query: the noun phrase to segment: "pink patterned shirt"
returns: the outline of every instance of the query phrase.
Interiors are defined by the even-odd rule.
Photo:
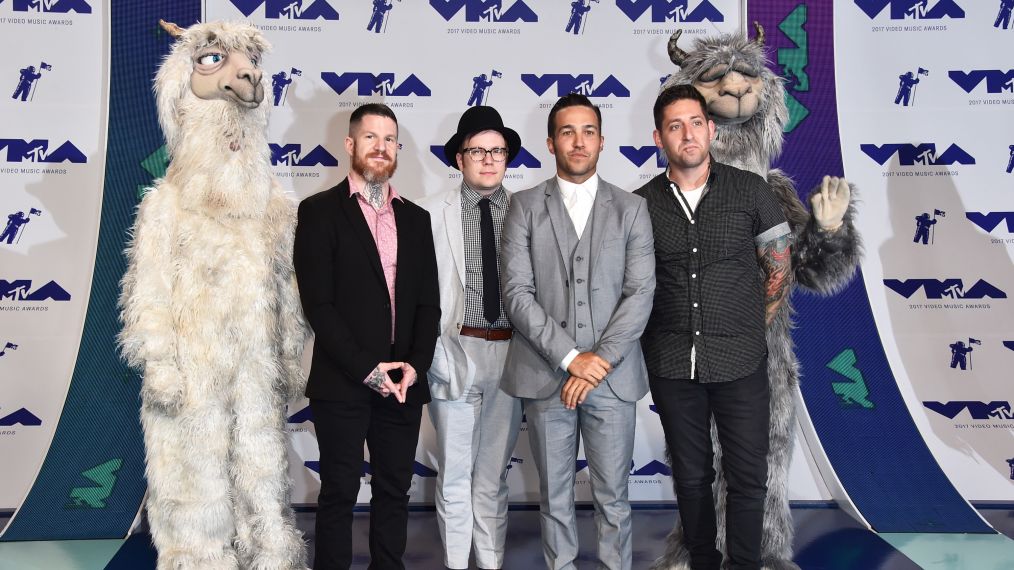
[[[395,198],[404,201],[397,193],[393,185],[389,185],[388,199],[382,208],[377,210],[368,202],[362,190],[353,179],[349,177],[350,196],[356,195],[366,222],[376,243],[389,294],[391,310],[391,341],[394,342],[395,304],[395,281],[397,269],[397,259],[398,239],[396,223],[392,203]]]

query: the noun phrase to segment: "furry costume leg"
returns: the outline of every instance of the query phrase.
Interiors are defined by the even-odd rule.
[[[149,486],[147,508],[153,541],[159,553],[157,570],[234,570],[239,567],[232,546],[235,530],[226,465],[232,423],[225,404],[220,398],[207,397],[201,406],[186,408],[175,417],[171,417],[145,403],[141,413],[146,449],[146,470]]]

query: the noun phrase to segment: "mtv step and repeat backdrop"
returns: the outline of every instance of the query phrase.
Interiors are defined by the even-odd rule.
[[[956,0],[857,0],[836,2],[835,33],[838,98],[843,154],[846,175],[864,191],[860,227],[866,241],[865,284],[887,356],[912,416],[941,467],[965,498],[982,501],[1014,499],[1014,307],[1009,297],[1014,291],[1014,75],[1010,54],[1014,48],[1011,2]]]

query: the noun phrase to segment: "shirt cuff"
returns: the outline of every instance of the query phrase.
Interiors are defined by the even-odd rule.
[[[787,222],[783,222],[775,226],[774,226],[755,237],[755,245],[759,247],[771,241],[782,237],[792,232]]]
[[[575,348],[570,351],[563,359],[561,362],[560,367],[562,370],[567,371],[571,362],[581,353]]]

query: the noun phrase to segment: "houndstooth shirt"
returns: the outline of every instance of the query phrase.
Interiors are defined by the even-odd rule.
[[[779,204],[765,180],[759,176],[712,160],[711,173],[703,195],[692,216],[688,216],[675,192],[679,192],[664,172],[634,192],[647,200],[654,233],[657,281],[652,313],[641,340],[649,374],[661,378],[716,382],[737,380],[755,372],[766,355],[764,277],[757,255],[757,247],[791,233]]]
[[[488,324],[484,316],[481,235],[481,211],[477,204],[483,197],[462,182],[461,192],[462,228],[464,244],[465,272],[466,278],[464,308],[464,325],[469,327],[503,329],[512,328],[503,306],[502,294],[500,317],[493,325]],[[499,258],[500,240],[509,200],[506,192],[502,186],[489,196],[494,229],[499,274]]]

